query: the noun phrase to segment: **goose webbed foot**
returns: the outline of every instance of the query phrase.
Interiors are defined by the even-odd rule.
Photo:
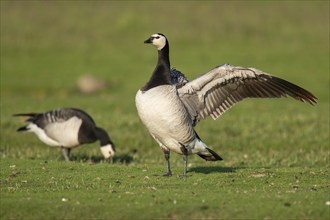
[[[168,177],[172,176],[172,172],[170,172],[172,171],[168,172],[162,175],[166,177],[167,175]]]

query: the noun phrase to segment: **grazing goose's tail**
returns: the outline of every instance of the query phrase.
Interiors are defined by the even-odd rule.
[[[26,121],[30,121],[31,119],[32,118],[38,115],[38,113],[20,113],[12,115],[16,117],[18,116],[29,117]],[[30,129],[28,125],[21,127],[17,129],[17,132],[29,131]]]
[[[15,131],[19,132],[28,131],[29,130],[28,126],[24,126],[19,128]]]
[[[20,113],[12,115],[16,117],[18,116],[33,117],[39,114],[40,113]]]

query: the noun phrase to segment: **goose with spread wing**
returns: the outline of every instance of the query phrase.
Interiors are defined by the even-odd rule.
[[[17,129],[18,132],[34,132],[42,142],[50,146],[61,147],[63,152],[63,155],[66,161],[70,161],[70,153],[71,149],[83,144],[92,143],[99,140],[100,144],[100,149],[105,159],[112,158],[115,153],[115,146],[108,134],[103,128],[97,127],[91,116],[81,109],[73,108],[61,108],[41,113],[21,113],[13,115],[15,116],[21,116],[28,117],[27,120],[28,124]]]
[[[247,68],[225,64],[217,67],[189,82],[181,72],[171,68],[169,56],[169,44],[167,38],[162,34],[158,33],[152,35],[144,43],[151,44],[157,47],[158,53],[158,61],[156,67],[147,83],[137,92],[135,100],[138,114],[141,120],[152,136],[160,146],[164,153],[167,164],[167,171],[166,175],[171,176],[172,174],[170,167],[170,151],[183,155],[184,163],[184,170],[183,175],[186,176],[187,166],[187,159],[189,154],[196,154],[208,161],[213,161],[222,160],[222,158],[201,141],[194,128],[197,123],[209,116],[216,119],[233,106],[240,101],[246,98],[277,98],[290,96],[293,98],[313,105],[317,103],[317,99],[313,94],[302,88],[287,81],[253,68]]]

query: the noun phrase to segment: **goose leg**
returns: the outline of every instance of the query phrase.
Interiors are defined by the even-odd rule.
[[[164,152],[165,157],[167,165],[167,173],[163,176],[172,176],[172,173],[170,167],[170,160],[169,162],[170,156],[170,151],[168,150],[163,150]]]
[[[70,160],[69,156],[70,154],[71,149],[70,148],[66,148],[62,147],[62,149],[63,155],[66,161],[69,162]]]
[[[183,177],[186,177],[187,169],[187,168],[188,152],[186,148],[185,148],[183,144],[179,143],[181,144],[181,148],[180,148],[183,154],[184,168]]]
[[[186,177],[187,169],[187,165],[188,155],[186,154],[183,155],[184,166],[184,170],[183,177]]]

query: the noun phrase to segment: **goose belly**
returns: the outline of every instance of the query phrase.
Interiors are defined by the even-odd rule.
[[[47,125],[44,129],[48,137],[54,140],[59,143],[59,145],[64,147],[71,148],[78,146],[80,144],[78,140],[78,135],[80,127],[82,123],[82,119],[81,119],[77,117],[73,117],[68,120],[61,122],[54,122]]]
[[[55,147],[60,146],[60,142],[59,144],[56,140],[54,140],[48,136],[45,132],[46,131],[42,129],[35,124],[33,123],[31,123],[27,126],[28,130],[26,131],[35,133],[40,140],[44,143],[50,146]]]
[[[192,127],[190,118],[183,104],[179,98],[175,86],[163,85],[165,86],[159,86],[144,92],[140,91],[139,90],[136,96],[136,105],[139,117],[148,130],[154,138],[163,148],[167,148],[181,154],[181,144],[186,146],[195,139],[195,134]]]

